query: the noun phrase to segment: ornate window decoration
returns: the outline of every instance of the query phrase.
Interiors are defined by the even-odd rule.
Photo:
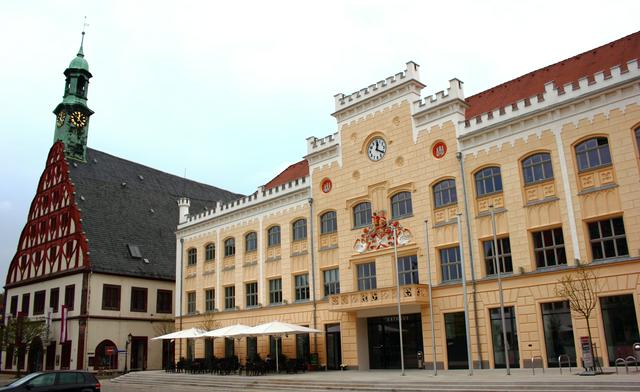
[[[299,219],[294,222],[292,226],[293,232],[293,241],[305,240],[307,237],[307,226],[306,219]]]
[[[233,238],[229,238],[224,241],[224,256],[227,257],[234,256],[235,254],[235,239]]]
[[[371,208],[371,203],[367,202],[361,202],[353,207],[353,222],[354,228],[359,228],[367,226],[371,224],[372,211]]]
[[[362,253],[368,250],[376,250],[388,248],[393,246],[394,229],[396,232],[396,243],[402,245],[408,243],[411,239],[411,234],[410,230],[401,226],[398,221],[393,221],[387,222],[385,211],[380,211],[372,215],[372,223],[368,226],[363,228],[360,236],[356,239],[353,247],[356,252]]]
[[[412,215],[413,212],[412,207],[412,202],[411,193],[406,191],[397,193],[391,197],[391,204],[392,218],[397,219]]]
[[[281,242],[281,233],[280,226],[274,226],[270,228],[269,228],[267,233],[268,239],[268,246],[270,247],[275,246],[279,246]]]
[[[554,178],[550,153],[538,153],[528,157],[522,161],[522,168],[524,181],[526,185],[528,185]]]
[[[321,222],[320,233],[325,234],[333,233],[337,231],[337,218],[336,211],[328,211],[320,216],[320,224]]]
[[[609,148],[608,139],[605,137],[596,137],[584,141],[576,145],[575,149],[579,172],[581,172],[600,167],[610,165],[611,163],[611,156]]]
[[[257,233],[255,232],[251,232],[245,235],[245,252],[253,252],[257,250]]]
[[[481,170],[475,174],[476,192],[476,196],[481,197],[490,194],[500,192],[503,190],[500,168],[496,166],[487,167]]]
[[[457,197],[455,181],[454,179],[445,179],[435,184],[433,187],[434,202],[435,208],[438,208],[457,203]]]

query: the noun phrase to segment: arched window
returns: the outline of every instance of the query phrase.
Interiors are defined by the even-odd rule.
[[[640,127],[635,130],[635,135],[637,147],[640,151]]]
[[[532,184],[540,181],[544,181],[553,178],[553,172],[552,168],[551,157],[549,153],[538,153],[528,157],[522,162],[522,166],[524,181],[526,185]]]
[[[235,239],[233,238],[229,238],[224,241],[224,255],[225,257],[234,256],[235,254]]]
[[[481,170],[475,174],[476,189],[476,193],[478,197],[484,196],[485,195],[502,191],[502,184],[500,168],[495,166],[491,167],[488,167]]]
[[[367,226],[367,225],[371,224],[372,213],[371,206],[370,202],[362,202],[353,207],[353,220],[355,228]]]
[[[294,222],[292,226],[293,232],[293,241],[303,240],[307,238],[307,226],[306,219],[299,219]]]
[[[94,366],[94,370],[111,369],[118,369],[118,353],[117,346],[110,340],[104,340],[98,344],[95,349]]]
[[[207,244],[205,248],[205,260],[207,261],[211,261],[215,259],[215,245],[213,244]]]
[[[255,232],[251,232],[245,235],[245,252],[253,252],[257,250],[257,233]]]
[[[195,248],[189,248],[187,252],[188,258],[188,265],[191,266],[196,264],[197,262],[197,249]]]
[[[579,172],[611,164],[611,157],[607,137],[595,137],[597,138],[592,138],[577,144],[575,148]]]
[[[391,197],[391,204],[392,218],[401,218],[412,214],[412,205],[411,192],[400,192]]]
[[[320,216],[320,234],[326,234],[333,233],[337,231],[337,216],[335,211],[328,211]]]
[[[434,202],[435,208],[438,208],[457,203],[457,197],[455,181],[454,179],[446,179],[437,183],[433,186]]]
[[[269,228],[267,233],[268,235],[268,245],[269,247],[276,246],[280,245],[281,241],[280,230],[280,226],[274,226],[270,228]]]

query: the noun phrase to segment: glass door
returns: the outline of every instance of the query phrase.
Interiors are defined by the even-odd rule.
[[[503,332],[502,327],[500,308],[495,308],[490,310],[491,325],[494,357],[494,368],[506,368]],[[509,359],[509,364],[511,368],[516,368],[520,367],[519,362],[519,351],[517,335],[516,319],[514,307],[504,307],[505,323],[508,347],[507,352]]]
[[[464,312],[458,312],[454,313],[449,313],[444,315],[445,323],[445,328],[447,348],[448,369],[468,369],[468,364],[466,330],[465,325]]]
[[[342,362],[341,353],[341,345],[340,324],[330,324],[326,326],[326,339],[327,361],[327,368],[336,370],[339,369]]]

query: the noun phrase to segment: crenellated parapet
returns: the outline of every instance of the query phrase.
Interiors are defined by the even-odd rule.
[[[311,154],[322,150],[330,147],[334,145],[339,143],[338,136],[338,132],[329,135],[322,138],[317,138],[313,136],[307,138],[307,154]]]
[[[419,65],[412,61],[407,62],[405,71],[396,74],[367,87],[359,90],[349,95],[345,95],[341,93],[334,95],[335,103],[335,113],[332,115],[340,122],[349,120],[357,116],[365,114],[373,108],[379,108],[380,105],[391,104],[404,97],[409,94],[415,95],[409,100],[412,102],[419,98],[421,89],[425,87],[419,80]]]
[[[565,105],[577,100],[585,98],[630,82],[640,78],[640,72],[638,59],[627,62],[624,66],[614,66],[608,72],[602,71],[588,77],[584,77],[575,82],[559,86],[552,82],[545,84],[544,92],[515,102],[509,105],[487,112],[465,121],[458,127],[457,136],[464,139],[483,130],[495,127],[543,111],[547,111],[560,106]]]
[[[465,102],[463,87],[463,82],[454,78],[449,81],[449,87],[446,92],[441,90],[435,94],[413,102],[413,116],[415,125],[414,134],[414,140],[421,131],[428,130],[435,126],[441,127],[445,122],[450,121],[455,125],[464,120],[464,114],[465,110],[468,106]]]
[[[307,154],[304,158],[309,162],[310,170],[312,171],[316,168],[335,161],[339,161],[340,155],[340,140],[339,133],[337,132],[321,138],[317,138],[313,136],[307,138]]]
[[[252,194],[226,203],[217,202],[215,208],[211,209],[187,216],[184,222],[179,224],[178,230],[206,221],[218,218],[229,214],[260,205],[261,204],[308,189],[310,185],[309,177],[305,176],[288,182],[272,188],[266,189],[262,187]]]

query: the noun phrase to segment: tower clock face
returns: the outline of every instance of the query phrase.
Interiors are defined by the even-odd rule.
[[[61,111],[57,114],[56,119],[56,126],[61,128],[64,123],[66,118],[66,113],[65,111]]]
[[[378,137],[371,140],[368,146],[367,151],[368,156],[370,160],[374,161],[378,161],[382,159],[386,153],[387,146],[385,140]]]
[[[80,128],[84,127],[87,123],[87,117],[82,113],[78,111],[76,111],[70,114],[70,123],[75,127]]]

